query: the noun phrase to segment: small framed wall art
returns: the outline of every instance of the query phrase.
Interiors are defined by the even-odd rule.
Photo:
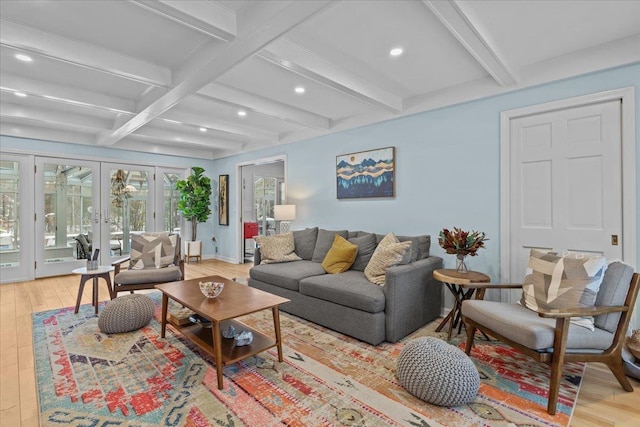
[[[394,197],[395,165],[395,146],[373,150],[341,155],[336,156],[336,171],[337,199],[358,198]]]
[[[229,214],[228,207],[229,199],[228,195],[229,191],[229,175],[219,175],[219,194],[218,209],[219,225],[229,226]]]

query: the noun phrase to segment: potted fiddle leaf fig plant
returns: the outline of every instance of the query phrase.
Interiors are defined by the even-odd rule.
[[[198,223],[207,221],[211,213],[210,202],[211,192],[211,181],[209,177],[203,175],[204,171],[203,167],[191,167],[192,172],[186,180],[180,180],[176,182],[176,188],[180,194],[180,198],[177,205],[177,209],[182,215],[184,219],[191,222],[191,242],[185,242],[185,258],[196,257],[200,260],[201,254],[202,241],[197,241],[197,227]]]

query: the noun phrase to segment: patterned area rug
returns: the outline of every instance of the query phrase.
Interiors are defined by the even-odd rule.
[[[483,380],[475,402],[460,407],[444,408],[428,404],[412,396],[401,387],[395,375],[395,362],[405,342],[420,336],[442,336],[432,332],[435,323],[420,330],[398,343],[374,347],[284,313],[281,317],[285,362],[277,363],[277,352],[271,351],[224,368],[224,390],[217,390],[215,369],[210,358],[182,339],[170,328],[166,340],[160,338],[160,325],[155,319],[146,327],[133,333],[106,335],[101,333],[91,305],[84,305],[76,316],[73,307],[33,314],[34,347],[41,425],[144,426],[352,426],[505,426],[568,425],[584,370],[584,364],[570,364],[565,367],[565,379],[562,384],[557,415],[552,417],[546,413],[546,386],[548,382],[548,369],[500,343],[478,340],[471,356]],[[270,310],[241,319],[249,325],[265,331],[273,330]],[[160,295],[151,294],[157,304]]]

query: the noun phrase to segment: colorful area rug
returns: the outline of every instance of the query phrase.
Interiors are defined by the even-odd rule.
[[[224,390],[218,390],[215,369],[210,357],[182,339],[171,327],[166,339],[160,339],[160,324],[154,319],[146,328],[126,334],[106,335],[101,333],[91,306],[85,304],[77,315],[72,307],[33,314],[34,347],[41,425],[144,426],[385,426],[568,426],[584,369],[584,364],[567,364],[561,389],[557,416],[550,416],[545,412],[549,369],[498,343],[478,339],[472,355],[483,381],[474,403],[454,408],[444,408],[428,404],[412,396],[401,387],[395,375],[397,357],[406,342],[419,336],[441,336],[431,332],[435,325],[429,325],[398,343],[374,347],[292,316],[282,314],[281,319],[284,344],[284,362],[279,364],[274,350],[224,368]],[[273,329],[270,310],[242,318],[245,323],[264,331]],[[152,295],[157,304],[160,296]]]

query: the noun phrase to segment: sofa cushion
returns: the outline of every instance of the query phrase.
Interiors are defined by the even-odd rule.
[[[292,232],[282,234],[273,236],[256,236],[255,239],[260,248],[261,258],[261,264],[278,263],[296,261],[301,259],[294,251],[294,238]]]
[[[372,256],[377,246],[377,241],[375,235],[370,233],[363,233],[357,237],[348,238],[350,242],[357,245],[358,247],[357,255],[355,261],[351,267],[351,270],[364,271]]]
[[[408,241],[412,242],[411,250],[411,254],[409,262],[412,262],[429,257],[430,241],[430,236],[426,235],[420,235],[416,236],[396,236],[400,242]]]
[[[607,266],[605,258],[600,256],[586,256],[582,254],[571,253],[561,256],[532,249],[529,261],[529,271],[524,280],[521,304],[534,311],[540,308],[549,309],[579,307],[594,307],[597,294]],[[570,319],[572,323],[593,330],[594,326],[593,316]]]
[[[295,252],[298,256],[304,260],[311,260],[315,249],[318,232],[318,227],[311,228],[306,228],[303,230],[299,230],[293,231]]]
[[[399,265],[406,256],[411,246],[411,241],[399,242],[393,233],[389,233],[378,245],[364,271],[365,277],[371,282],[382,286],[385,282],[386,270],[392,266]]]
[[[252,267],[249,271],[251,278],[265,283],[294,291],[299,291],[299,280],[312,276],[327,275],[320,264],[310,261],[302,260],[288,263],[274,264],[263,264]]]
[[[383,311],[385,307],[385,297],[382,288],[373,284],[366,279],[362,272],[350,270],[338,275],[331,275],[315,276],[306,278],[300,281],[300,293],[309,296],[332,302],[340,305],[350,307],[367,312],[376,313]]]
[[[315,247],[311,260],[314,262],[321,263],[324,259],[327,253],[331,247],[333,243],[336,234],[337,234],[346,239],[348,238],[348,230],[339,230],[335,231],[331,230],[319,229]]]
[[[553,346],[556,320],[552,318],[544,318],[519,304],[507,304],[499,302],[480,300],[467,300],[462,303],[462,315],[479,323],[507,338],[532,349],[541,350],[550,350]],[[613,334],[597,328],[593,331],[583,327],[570,323],[567,341],[567,349],[596,349],[605,350],[612,344]]]
[[[344,239],[343,237],[336,235],[332,246],[325,257],[321,265],[328,274],[339,274],[349,269],[354,262],[356,258],[358,250],[358,246]]]

